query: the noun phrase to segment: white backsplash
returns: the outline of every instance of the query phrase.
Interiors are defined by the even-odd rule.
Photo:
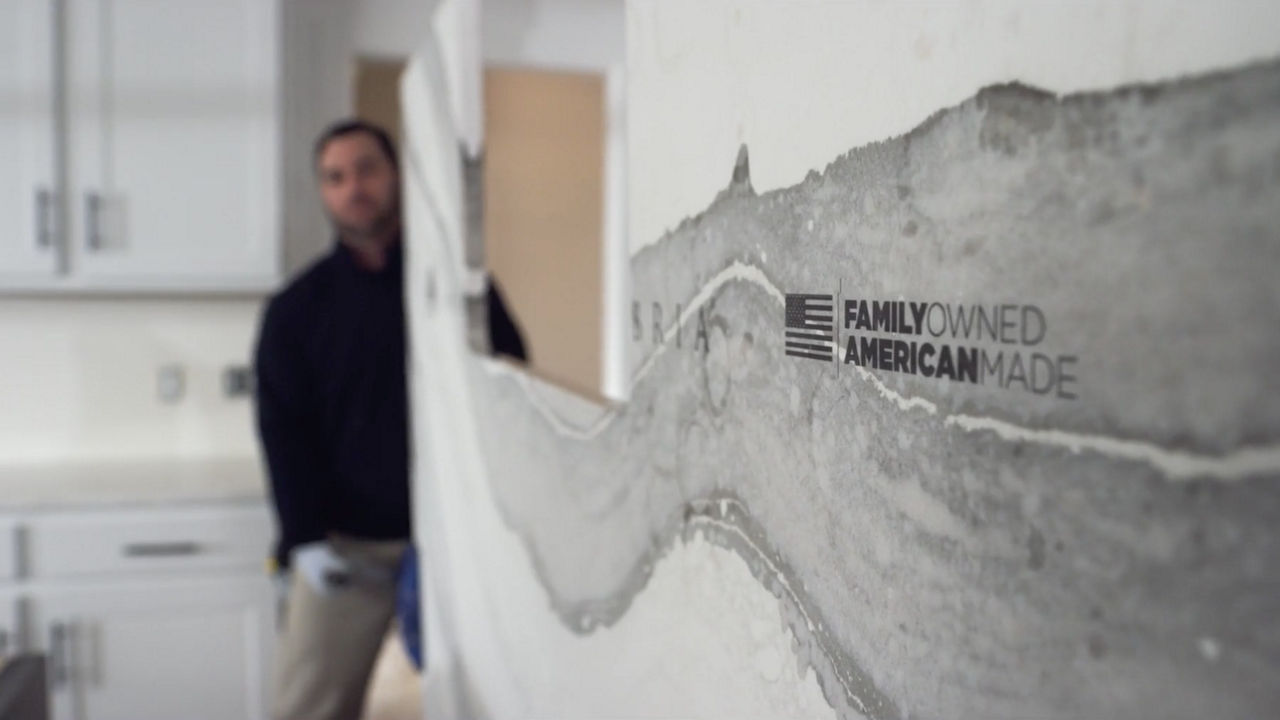
[[[248,364],[256,331],[260,299],[0,299],[0,464],[40,464],[141,458],[186,460],[208,457],[242,456],[256,453],[251,401],[245,396],[226,398],[222,391],[222,371],[229,365]],[[185,369],[184,397],[172,405],[161,402],[157,389],[157,369],[172,363]]]

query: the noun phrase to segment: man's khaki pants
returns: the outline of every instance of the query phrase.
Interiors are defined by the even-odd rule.
[[[357,720],[360,715],[370,674],[394,614],[396,588],[394,583],[357,582],[347,587],[333,589],[326,595],[318,594],[299,573],[293,572],[289,584],[288,598],[276,651],[272,718],[276,720]],[[404,541],[382,542],[340,538],[330,538],[336,553],[358,565],[384,567],[393,578],[407,546]]]

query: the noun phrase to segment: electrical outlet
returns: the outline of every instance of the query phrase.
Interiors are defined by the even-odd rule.
[[[224,395],[229,398],[251,395],[254,390],[254,373],[250,367],[239,365],[232,365],[225,368],[222,375],[222,383]]]
[[[168,404],[174,404],[181,401],[185,393],[185,372],[183,366],[178,364],[169,364],[160,367],[157,374],[157,393],[160,400]]]

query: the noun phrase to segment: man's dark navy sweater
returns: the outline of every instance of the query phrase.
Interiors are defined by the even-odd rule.
[[[330,533],[377,540],[409,538],[410,526],[408,471],[408,418],[405,371],[405,337],[401,251],[397,244],[382,271],[372,272],[358,265],[351,251],[341,243],[269,301],[264,314],[255,358],[258,426],[267,461],[279,526],[276,559],[287,567],[291,549],[301,544],[324,539]]]

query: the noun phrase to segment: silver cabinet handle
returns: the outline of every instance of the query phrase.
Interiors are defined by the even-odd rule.
[[[36,192],[36,243],[39,248],[46,249],[53,246],[53,225],[51,216],[54,203],[54,193],[46,188],[39,188]]]
[[[50,625],[50,670],[51,676],[50,681],[53,689],[60,688],[68,682],[70,675],[67,643],[68,639],[68,628],[64,623],[55,621]]]
[[[136,543],[126,545],[123,550],[124,555],[128,557],[165,557],[197,555],[203,551],[203,547],[196,542],[184,541],[176,542]]]
[[[31,648],[32,625],[30,619],[32,615],[30,597],[23,596],[18,598],[15,604],[15,616],[17,623],[16,629],[12,632],[14,652],[23,652]]]
[[[21,579],[28,577],[30,569],[28,563],[28,542],[29,538],[27,526],[19,524],[13,530],[13,556],[12,560],[16,578]]]
[[[93,250],[102,249],[102,236],[100,224],[102,204],[102,196],[96,192],[88,192],[85,196],[85,210],[86,242],[88,249]]]

